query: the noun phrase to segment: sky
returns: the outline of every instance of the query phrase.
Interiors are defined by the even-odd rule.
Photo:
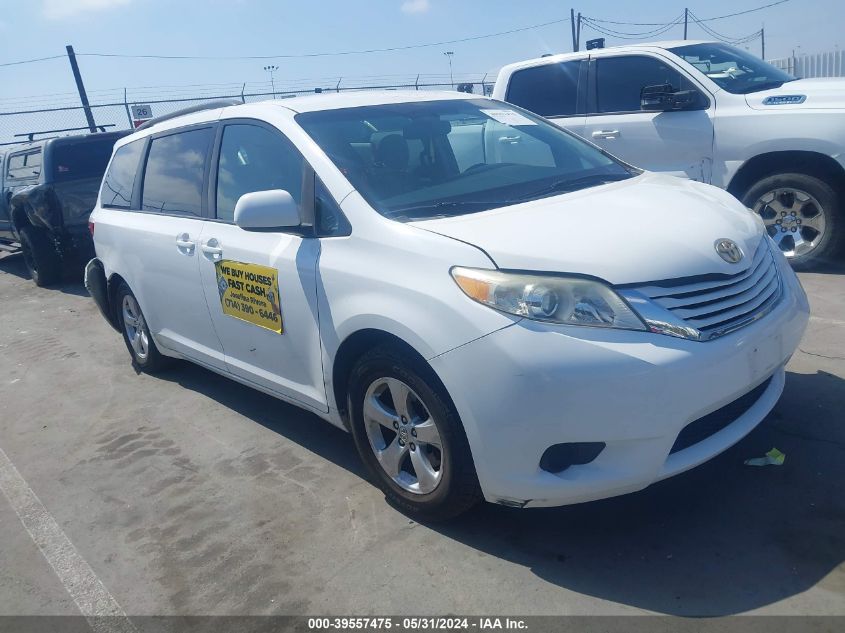
[[[289,55],[408,46],[484,35],[568,18],[570,6],[593,18],[626,22],[668,22],[683,13],[684,5],[702,19],[758,7],[774,0],[720,0],[679,2],[606,0],[600,2],[541,0],[313,0],[309,2],[275,0],[0,0],[0,113],[20,108],[79,103],[67,57],[8,67],[4,63],[65,54],[65,44],[72,44],[79,55],[80,70],[93,103],[115,98],[128,88],[131,100],[160,96],[230,92],[246,82],[249,90],[269,86],[269,74],[262,68],[270,63],[279,67],[273,76],[277,86],[346,85],[411,79],[417,74],[440,76],[432,79],[448,82],[450,50],[456,79],[493,79],[498,68],[512,61],[571,50],[570,24],[566,21],[511,34],[465,42],[379,53],[301,58],[202,60],[167,60],[94,57],[89,53],[181,55],[231,57]],[[832,50],[844,44],[845,4],[840,0],[794,0],[753,13],[707,23],[729,37],[741,37],[765,27],[768,58]],[[656,27],[606,24],[619,31],[642,32]],[[658,39],[682,38],[680,24]],[[690,39],[708,37],[695,25],[690,26]],[[582,41],[601,35],[584,26]],[[743,44],[759,55],[760,41]],[[608,45],[626,43],[619,38],[607,37]]]

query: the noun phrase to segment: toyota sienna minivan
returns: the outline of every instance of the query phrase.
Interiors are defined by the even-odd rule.
[[[468,94],[394,91],[318,95],[247,105],[214,104],[151,121],[116,145],[91,222],[97,257],[86,266],[86,285],[106,318],[122,334],[134,364],[142,371],[157,372],[175,358],[186,359],[305,409],[348,431],[374,480],[393,503],[418,516],[447,519],[482,499],[518,508],[570,504],[635,491],[700,464],[735,444],[768,414],[784,389],[785,366],[807,326],[809,306],[799,282],[757,216],[716,187],[639,170],[535,115],[505,103]]]

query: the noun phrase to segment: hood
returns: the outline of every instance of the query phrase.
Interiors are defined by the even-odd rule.
[[[744,95],[750,108],[764,110],[784,110],[845,109],[845,78],[823,78],[801,79],[784,84],[780,87]]]
[[[753,215],[729,194],[715,187],[674,177],[646,173],[632,179],[489,211],[455,217],[412,222],[414,226],[474,245],[484,250],[499,268],[527,271],[573,273],[595,276],[617,285],[713,273],[733,274],[741,271],[746,260],[737,265],[725,262],[716,252],[714,244],[720,238],[731,238],[741,247],[747,258],[753,254],[764,231]]]

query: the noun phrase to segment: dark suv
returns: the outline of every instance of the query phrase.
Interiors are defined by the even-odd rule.
[[[31,142],[8,150],[0,160],[0,191],[0,242],[9,245],[19,241],[27,268],[38,286],[50,285],[60,280],[66,266],[73,263],[83,263],[94,256],[93,243],[88,230],[88,218],[95,204],[103,174],[110,158],[115,141],[128,132],[111,132],[55,138]]]

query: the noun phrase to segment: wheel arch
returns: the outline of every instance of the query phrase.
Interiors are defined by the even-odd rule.
[[[754,183],[765,177],[782,173],[800,173],[822,179],[840,192],[845,188],[845,168],[831,156],[815,151],[795,150],[762,153],[748,160],[739,168],[726,189],[736,197],[741,198]]]
[[[449,404],[454,407],[450,394],[438,374],[418,350],[402,338],[385,330],[374,328],[364,328],[356,331],[346,337],[339,346],[333,360],[331,370],[331,391],[341,418],[347,429],[349,428],[348,401],[348,384],[351,371],[357,359],[370,350],[380,345],[392,345],[407,353],[430,372],[430,376],[442,390],[448,400]]]
[[[108,277],[107,284],[107,295],[110,312],[109,318],[112,325],[116,330],[120,331],[117,318],[117,312],[118,308],[116,302],[117,291],[121,283],[125,283],[129,288],[129,285],[122,276],[117,273],[113,273]]]

